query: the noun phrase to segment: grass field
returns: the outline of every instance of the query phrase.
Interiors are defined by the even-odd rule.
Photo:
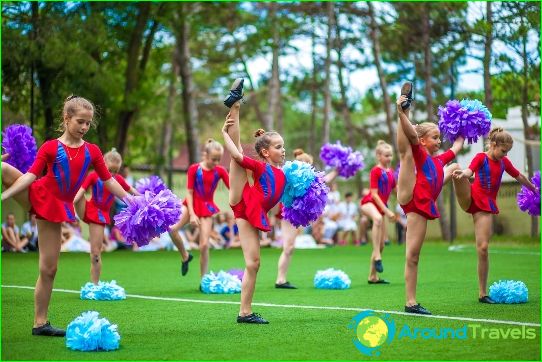
[[[68,350],[62,338],[32,337],[30,333],[33,317],[33,288],[37,273],[37,254],[2,254],[2,344],[1,360],[266,360],[270,359],[353,360],[385,359],[404,360],[540,360],[540,249],[538,243],[501,243],[492,246],[490,283],[499,279],[523,280],[529,288],[529,302],[521,305],[484,305],[477,302],[476,257],[472,244],[451,252],[444,243],[427,243],[422,250],[417,300],[442,319],[401,315],[404,303],[404,248],[396,245],[389,246],[384,253],[385,271],[382,276],[391,281],[391,285],[368,285],[366,281],[370,247],[338,247],[319,250],[296,250],[288,278],[299,290],[278,290],[273,288],[279,249],[264,249],[255,297],[254,310],[270,320],[270,325],[239,325],[234,321],[238,311],[239,295],[206,295],[198,292],[198,253],[187,277],[180,277],[178,255],[174,252],[154,252],[144,253],[118,252],[103,255],[103,280],[114,279],[127,290],[128,297],[125,301],[109,302],[81,301],[76,293],[88,279],[89,260],[86,254],[62,254],[55,285],[59,290],[53,293],[49,317],[54,325],[65,326],[84,311],[95,310],[118,326],[121,337],[120,349],[112,352],[77,352]],[[398,329],[406,325],[412,328],[459,328],[471,324],[480,324],[482,328],[518,329],[531,327],[536,333],[535,339],[474,338],[470,332],[466,340],[450,339],[431,340],[402,338],[382,347],[380,357],[369,357],[360,353],[353,344],[354,332],[346,327],[363,308],[389,312]],[[316,271],[329,267],[341,268],[352,278],[351,290],[316,290],[311,283]],[[243,267],[241,250],[221,250],[211,252],[211,266],[214,271]],[[12,286],[28,286],[24,289]]]

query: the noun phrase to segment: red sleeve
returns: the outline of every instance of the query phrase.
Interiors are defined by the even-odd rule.
[[[44,143],[39,149],[37,153],[36,158],[30,168],[27,172],[31,173],[39,177],[41,176],[44,170],[48,163],[52,162],[52,160],[56,155],[56,147],[55,147],[58,143],[52,140],[51,140]]]
[[[105,163],[101,150],[94,144],[88,144],[92,162],[94,170],[95,170],[99,177],[103,181],[107,181],[112,177]]]
[[[473,159],[471,162],[471,163],[468,168],[473,172],[477,172],[481,166],[486,156],[484,153],[478,153]]]
[[[370,189],[378,189],[378,181],[382,173],[382,171],[380,167],[375,166],[375,167],[372,168],[370,174]]]
[[[448,150],[441,154],[437,156],[438,160],[439,158],[443,164],[444,165],[445,165],[452,161],[456,156],[452,149],[448,149]]]
[[[127,184],[127,183],[123,177],[121,175],[117,174],[116,173],[115,178],[120,185],[124,190],[128,192],[131,188],[131,186]]]
[[[264,172],[263,170],[265,167],[263,162],[255,160],[245,155],[243,155],[243,160],[238,164],[241,166],[246,169],[250,169],[251,170],[256,174],[260,174]]]
[[[187,189],[189,190],[193,190],[194,188],[195,178],[195,174],[198,168],[198,164],[194,164],[190,166],[187,173]]]
[[[88,190],[89,187],[95,184],[98,178],[98,175],[95,173],[97,172],[90,172],[85,178],[81,186],[84,190]]]
[[[419,144],[411,144],[411,148],[413,155],[414,160],[416,164],[420,163],[423,160],[425,160],[425,156],[426,154],[423,150],[421,145]]]
[[[507,157],[504,157],[503,159],[504,167],[505,171],[512,177],[515,178],[519,176],[520,172],[520,171],[515,168],[511,162]]]
[[[219,174],[222,180],[228,189],[230,188],[229,181],[229,175],[226,169],[220,166],[217,166]]]

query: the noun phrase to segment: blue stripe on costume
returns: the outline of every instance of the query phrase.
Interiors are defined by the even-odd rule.
[[[266,219],[266,215],[263,211],[261,214],[261,224],[265,227],[267,228],[268,226]]]
[[[217,170],[215,168],[214,173],[214,175],[210,190],[209,191],[209,197],[210,197],[216,188],[219,181],[220,177]]]
[[[432,201],[431,200],[430,208],[431,213],[433,216],[437,216],[437,210],[434,202]]]
[[[478,176],[480,180],[480,185],[481,185],[483,189],[485,189],[489,191],[492,189],[491,186],[490,169],[488,160],[487,156],[486,156],[478,172]]]
[[[84,179],[91,161],[90,153],[88,149],[86,144],[84,144],[85,150],[85,160],[76,183],[74,186],[73,190],[76,191],[79,189]]]
[[[271,191],[270,199],[273,200],[274,200],[276,184],[275,183],[275,177],[271,166],[267,164],[266,167],[266,173],[269,180]]]
[[[488,198],[488,202],[491,210],[493,212],[497,212],[497,208],[495,204],[491,198]]]
[[[106,223],[106,220],[101,210],[98,210],[98,217],[100,222]]]
[[[500,174],[498,179],[496,180],[495,181],[495,185],[496,189],[500,188],[500,185],[502,181],[502,176],[505,170],[504,162],[501,158],[500,165]]]
[[[437,190],[438,184],[436,167],[433,161],[429,156],[424,163],[422,167],[422,170],[431,188],[431,191],[433,195],[437,193],[440,190]]]
[[[64,202],[64,207],[66,214],[70,221],[74,221],[76,220],[74,215],[71,212],[67,204],[65,203]]]
[[[203,198],[205,194],[203,179],[203,171],[201,167],[202,166],[198,166],[196,173],[194,189],[199,196]]]
[[[57,150],[56,161],[53,166],[53,172],[59,188],[61,194],[65,194],[69,191],[70,187],[70,169],[67,155],[62,143],[58,142]]]
[[[381,194],[384,195],[388,193],[389,193],[389,180],[388,175],[386,171],[382,171],[381,175],[378,181],[378,188]]]
[[[264,173],[260,176],[259,181],[260,185],[261,184],[264,195],[264,199],[267,199],[269,193],[269,189],[267,177],[266,173]]]

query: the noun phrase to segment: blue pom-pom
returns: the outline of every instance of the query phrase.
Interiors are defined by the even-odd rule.
[[[329,188],[323,178],[323,173],[317,173],[317,176],[312,183],[303,196],[295,198],[290,206],[284,206],[282,213],[284,219],[289,221],[294,227],[307,226],[312,222],[317,220],[323,212],[327,203]]]
[[[241,280],[236,276],[223,271],[220,271],[216,274],[211,271],[210,273],[204,275],[201,281],[201,288],[204,293],[209,294],[232,294],[241,292]]]
[[[489,297],[498,303],[512,304],[525,303],[528,301],[528,291],[527,287],[524,282],[520,281],[508,280],[501,280],[492,284],[489,289]]]
[[[117,325],[112,325],[106,318],[99,318],[99,313],[95,311],[88,311],[83,313],[69,324],[66,331],[66,345],[69,349],[81,351],[107,351],[114,350],[119,348],[120,336],[117,330]]]
[[[332,268],[327,269],[318,271],[317,272],[314,278],[314,284],[315,288],[320,289],[346,289],[350,288],[351,281],[347,274],[340,270],[336,270]]]
[[[126,299],[125,289],[118,285],[117,285],[115,279],[110,282],[103,282],[101,281],[96,285],[90,282],[86,283],[81,289],[80,294],[80,298],[83,300],[122,300]]]
[[[295,160],[297,161],[287,161],[282,169],[285,175],[286,183],[281,200],[285,207],[290,207],[296,198],[303,196],[316,177],[315,169],[310,164]]]

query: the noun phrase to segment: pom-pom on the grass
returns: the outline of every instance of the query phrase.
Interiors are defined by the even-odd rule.
[[[284,219],[289,221],[294,227],[306,226],[310,223],[317,220],[323,212],[327,202],[327,197],[329,192],[329,188],[326,184],[323,178],[323,173],[317,173],[316,177],[304,195],[294,199],[290,207],[283,206],[282,214]]]
[[[285,175],[286,183],[283,195],[281,200],[285,207],[290,207],[294,201],[294,199],[304,195],[316,176],[315,170],[309,163],[297,161],[287,161],[282,169]]]
[[[103,282],[101,281],[96,285],[88,281],[81,289],[80,294],[80,298],[83,300],[122,300],[126,299],[125,289],[118,285],[114,279],[110,282]]]
[[[126,240],[128,244],[136,243],[140,247],[148,244],[150,240],[169,230],[169,227],[179,221],[181,214],[181,202],[169,189],[165,189],[156,194],[146,191],[142,196],[127,196],[124,200],[127,205],[120,213],[114,216],[115,223]]]
[[[360,169],[363,169],[364,165],[363,161],[364,159],[362,154],[356,151],[354,152],[350,147],[344,146],[339,142],[332,144],[327,143],[322,146],[320,153],[320,157],[325,165],[338,169],[339,173],[339,176],[346,178],[354,176]]]
[[[226,272],[232,275],[237,277],[241,282],[244,275],[244,270],[240,269],[231,269]]]
[[[492,284],[489,289],[489,295],[491,299],[498,303],[510,304],[525,303],[528,301],[528,291],[527,287],[524,282],[520,281],[508,280],[501,280]]]
[[[238,277],[223,271],[220,271],[216,274],[211,271],[210,273],[204,275],[201,281],[201,289],[203,293],[210,294],[232,294],[241,292],[241,281]]]
[[[89,311],[83,313],[69,324],[66,331],[66,345],[69,349],[81,351],[107,351],[119,349],[120,336],[117,330],[117,325],[112,325],[106,318],[99,318],[99,313],[95,311]]]
[[[155,175],[151,175],[151,176],[139,179],[136,183],[136,189],[139,193],[144,194],[146,190],[154,194],[158,194],[160,191],[168,189],[166,185],[165,185],[160,177]]]
[[[537,188],[538,192],[533,192],[525,186],[523,184],[520,191],[517,195],[517,203],[519,208],[523,211],[528,213],[533,216],[541,216],[541,200],[540,196],[541,178],[540,171],[536,171],[532,178],[531,177],[531,181]]]
[[[37,150],[36,141],[32,134],[32,130],[29,126],[18,124],[14,124],[7,127],[2,133],[2,147],[3,151],[2,154],[10,154],[6,161],[8,163],[23,173],[26,173],[36,158]]]
[[[490,130],[492,116],[488,109],[478,100],[463,99],[462,101],[452,100],[448,101],[445,107],[439,106],[439,121],[438,125],[441,132],[446,140],[453,142],[460,136],[464,137],[469,144],[477,142],[478,138],[488,134]]]
[[[314,284],[315,288],[320,289],[346,289],[350,288],[351,281],[347,274],[340,270],[329,268],[329,269],[317,271],[317,272],[314,278]]]

